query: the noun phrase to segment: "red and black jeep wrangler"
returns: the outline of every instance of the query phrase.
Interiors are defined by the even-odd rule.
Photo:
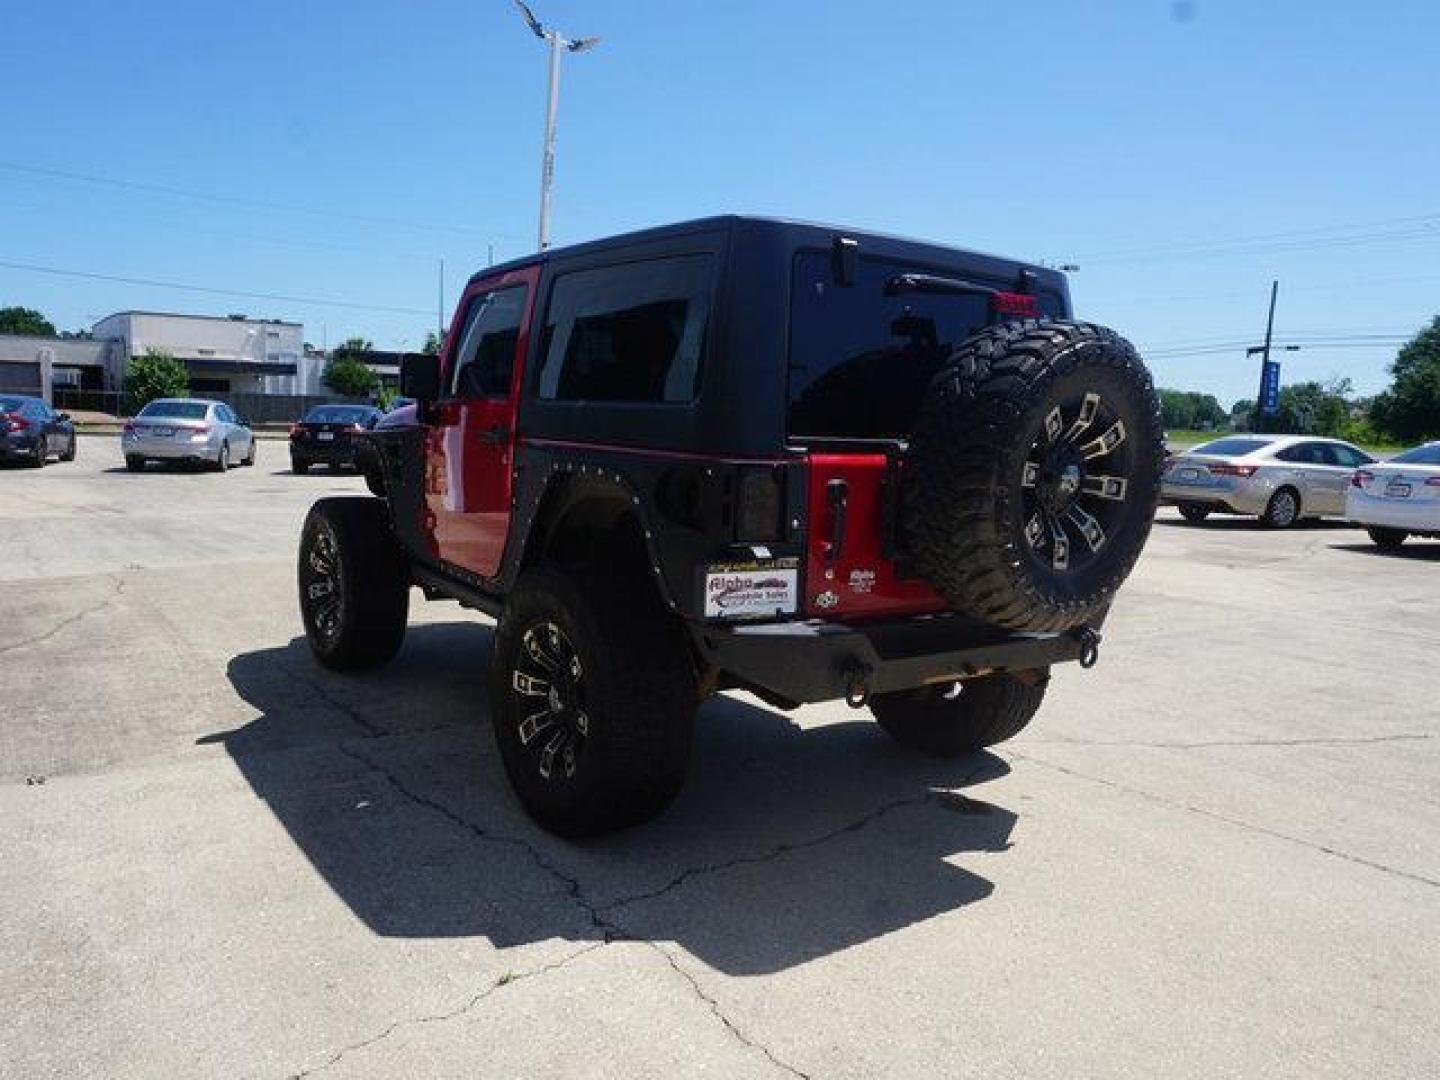
[[[298,565],[300,608],[315,657],[333,669],[360,669],[387,662],[402,645],[411,586],[497,617],[489,711],[504,764],[523,805],[544,826],[566,836],[597,832],[652,817],[675,796],[687,768],[696,705],[715,691],[743,687],[779,708],[840,698],[864,707],[900,742],[940,755],[969,752],[1016,735],[1040,706],[1052,663],[1095,660],[1104,615],[1147,540],[1163,452],[1158,406],[1149,375],[1132,346],[1109,330],[1072,320],[1066,280],[1055,270],[944,247],[832,227],[723,216],[542,253],[476,274],[463,294],[440,357],[405,357],[401,391],[417,400],[366,436],[362,464],[376,498],[323,499],[303,527]]]

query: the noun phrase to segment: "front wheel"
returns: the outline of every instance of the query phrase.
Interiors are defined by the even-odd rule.
[[[1048,668],[1023,673],[990,675],[946,685],[876,696],[869,705],[879,725],[901,745],[937,756],[950,757],[976,751],[1012,738],[1026,726],[1043,701],[1049,679]]]
[[[1178,509],[1181,515],[1186,521],[1197,524],[1202,523],[1210,514],[1210,508],[1202,504],[1187,502],[1178,503]]]
[[[391,660],[403,642],[408,617],[409,571],[407,561],[391,530],[385,503],[367,498],[333,498],[319,500],[310,510],[302,529],[297,571],[299,598],[303,624],[313,654],[324,667],[342,671],[371,668]]]
[[[49,452],[47,441],[44,436],[38,436],[33,447],[30,465],[35,468],[44,468],[47,462]]]
[[[1371,527],[1367,530],[1373,543],[1382,550],[1398,550],[1407,538],[1408,534],[1404,531],[1399,529],[1380,527]]]
[[[583,568],[570,571],[544,567],[523,574],[511,593],[497,634],[491,677],[492,718],[498,747],[508,776],[523,807],[543,827],[566,838],[592,835],[645,821],[662,811],[677,795],[687,771],[698,692],[683,631],[645,585],[618,581],[611,575]]]
[[[215,470],[222,473],[226,472],[230,467],[230,452],[228,442],[222,442],[214,466]]]
[[[146,459],[137,455],[125,455],[125,461],[127,470],[134,472],[144,471]]]
[[[256,440],[252,436],[246,456],[238,463],[243,467],[249,467],[255,465],[256,453]]]
[[[63,462],[72,462],[76,459],[77,453],[77,436],[72,432],[70,436],[67,448],[60,456],[59,460]]]
[[[1282,487],[1272,495],[1261,518],[1261,522],[1268,528],[1283,529],[1291,527],[1300,519],[1300,500],[1297,492],[1289,487]]]

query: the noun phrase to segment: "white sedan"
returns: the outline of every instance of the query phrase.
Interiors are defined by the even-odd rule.
[[[1440,440],[1409,450],[1387,461],[1375,463],[1355,471],[1347,494],[1345,518],[1367,528],[1372,540],[1382,548],[1397,548],[1410,535],[1440,538]]]

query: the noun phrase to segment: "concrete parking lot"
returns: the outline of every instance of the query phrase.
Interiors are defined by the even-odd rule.
[[[114,438],[85,437],[76,464],[0,472],[0,961],[0,1073],[7,1077],[768,1077],[1422,1077],[1440,1072],[1440,542],[1379,556],[1360,531],[1329,523],[1276,534],[1225,518],[1194,528],[1166,510],[1112,618],[1097,669],[1063,669],[1031,730],[993,753],[943,764],[902,753],[863,715],[838,704],[782,714],[745,697],[715,699],[701,711],[691,782],[672,811],[651,826],[579,846],[534,829],[510,798],[493,748],[482,686],[492,633],[486,619],[416,597],[409,640],[393,666],[365,677],[335,677],[309,660],[293,601],[293,546],[305,508],[319,495],[364,491],[350,475],[289,475],[280,444],[262,444],[258,466],[229,473],[125,472]]]

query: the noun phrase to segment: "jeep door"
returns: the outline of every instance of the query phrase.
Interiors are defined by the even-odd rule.
[[[492,577],[500,565],[509,525],[517,395],[539,268],[533,266],[474,283],[464,293],[445,345],[442,392],[426,434],[425,492],[426,526],[439,559],[481,577]]]

